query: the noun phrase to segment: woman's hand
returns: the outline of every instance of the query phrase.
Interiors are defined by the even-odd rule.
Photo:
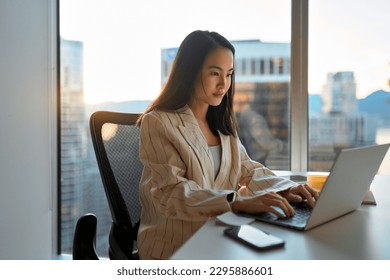
[[[284,191],[282,191],[278,193],[288,201],[291,202],[302,202],[305,198],[310,206],[310,207],[314,207],[315,202],[318,198],[320,193],[308,185],[306,184],[300,184],[300,185],[292,187]]]
[[[261,196],[243,197],[237,196],[235,200],[232,205],[232,212],[244,212],[250,214],[254,214],[262,212],[270,212],[274,214],[279,217],[289,217],[295,215],[295,211],[294,210],[286,199],[280,195],[276,193],[268,193]],[[270,206],[275,206],[280,208],[283,212],[283,213],[272,207]]]

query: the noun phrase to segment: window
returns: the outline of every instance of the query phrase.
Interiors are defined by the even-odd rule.
[[[149,1],[135,6],[121,6],[124,2],[99,0],[92,6],[86,1],[61,1],[61,110],[61,236],[63,252],[70,252],[73,231],[75,220],[84,212],[91,211],[98,214],[100,223],[98,236],[107,233],[109,225],[104,220],[110,219],[88,134],[87,120],[91,112],[98,109],[142,111],[165,83],[179,44],[186,34],[195,29],[217,30],[232,41],[237,50],[236,57],[237,106],[251,106],[252,110],[263,117],[262,121],[268,128],[269,136],[282,152],[273,151],[260,155],[250,152],[250,140],[245,144],[252,157],[264,162],[272,169],[290,169],[299,160],[298,169],[317,171],[328,171],[338,151],[342,148],[390,142],[390,98],[389,94],[390,62],[387,52],[390,44],[385,34],[390,23],[386,13],[390,4],[379,0],[363,3],[352,13],[348,12],[352,5],[356,6],[353,1],[326,2],[311,1],[309,7],[309,52],[303,50],[303,54],[309,54],[308,89],[308,120],[301,102],[304,98],[305,79],[297,79],[298,90],[294,88],[298,95],[291,99],[290,69],[290,28],[291,22],[289,1],[277,1],[278,9],[268,5],[268,1],[258,1],[258,6],[249,1],[225,11],[228,18],[245,17],[251,21],[235,21],[225,27],[221,26],[206,11],[202,20],[190,17],[188,21],[184,20],[189,14],[181,2],[175,5],[176,9],[157,14],[149,14],[148,5],[156,5],[161,12],[170,2]],[[173,23],[157,27],[146,23],[158,21],[152,19],[168,15],[189,24],[178,27]],[[126,24],[126,14],[136,12],[144,16],[143,29],[138,31],[131,22]],[[389,155],[380,168],[380,173],[390,173]],[[98,248],[106,249],[105,238],[98,238]],[[115,20],[101,24],[102,14],[107,18],[115,16]],[[177,30],[173,37],[162,36],[172,29]],[[302,33],[298,38],[303,47],[306,42]],[[308,121],[307,145],[305,141],[306,135],[304,121]],[[299,134],[301,138],[293,141],[292,132]],[[268,24],[276,20],[283,24],[276,26]],[[117,38],[112,30],[117,29],[122,33]],[[299,152],[290,155],[289,146]],[[308,153],[308,161],[305,165],[305,153]],[[300,1],[305,8],[307,1]],[[89,16],[90,22],[82,21]],[[124,34],[133,34],[128,39]],[[371,20],[368,15],[376,15]],[[116,73],[112,78],[109,72]]]
[[[61,138],[60,173],[61,189],[61,253],[71,253],[74,225],[79,217],[86,212],[94,212],[98,217],[97,247],[99,255],[107,256],[107,234],[112,223],[89,135],[88,120],[91,112],[102,109],[108,110],[141,112],[159,92],[169,73],[177,48],[186,35],[192,31],[198,29],[217,31],[232,41],[236,49],[237,74],[236,79],[237,90],[236,94],[239,106],[250,108],[251,114],[242,114],[261,125],[263,129],[255,129],[256,137],[263,139],[262,154],[250,152],[249,141],[245,144],[252,157],[265,163],[271,168],[288,169],[290,165],[289,142],[289,72],[271,76],[267,65],[270,57],[283,57],[286,62],[290,58],[291,4],[289,0],[266,1],[242,1],[220,0],[209,2],[168,0],[164,1],[153,0],[136,2],[115,0],[67,0],[60,2],[61,70]],[[222,15],[225,20],[215,16],[215,11],[221,11],[220,7],[224,7]],[[241,129],[251,137],[250,127]],[[252,61],[257,61],[259,70],[254,72],[255,65]],[[279,23],[274,25],[269,22]]]
[[[273,75],[274,73],[274,60],[275,59],[271,58],[269,60],[269,74]]]
[[[84,212],[95,212],[98,218],[97,248],[100,256],[107,255],[107,236],[111,219],[89,137],[88,118],[91,112],[99,109],[137,112],[142,111],[165,83],[179,44],[188,33],[196,29],[205,29],[218,31],[232,41],[236,48],[236,106],[246,106],[262,117],[260,122],[268,128],[267,139],[276,139],[277,148],[261,155],[249,154],[273,169],[328,171],[339,148],[390,142],[390,75],[389,38],[386,34],[390,21],[386,13],[390,8],[388,1],[375,0],[356,3],[352,0],[338,1],[296,1],[280,0],[274,1],[258,0],[198,2],[168,0],[164,1],[150,0],[134,4],[130,1],[110,0],[60,0],[61,72],[61,153],[60,157],[61,253],[70,253],[75,222]],[[379,172],[390,174],[390,157],[388,154]],[[223,21],[215,17],[215,10],[219,10],[222,4],[224,8],[223,17],[231,20]],[[245,145],[250,153],[250,142]],[[246,61],[246,73],[242,72]]]
[[[264,59],[261,59],[260,62],[260,74],[264,74],[265,72],[265,64]]]
[[[255,59],[251,59],[251,75],[255,75],[257,73],[256,68],[257,70],[256,61]]]
[[[280,58],[278,60],[278,74],[283,74],[284,70],[284,67],[283,60],[284,59]]]
[[[247,62],[246,64],[247,60],[246,59],[242,59],[241,61],[242,65],[241,70],[242,68],[241,74],[244,76],[246,76],[247,72]]]
[[[388,51],[390,47],[390,39],[385,35],[390,24],[390,19],[387,12],[390,8],[390,2],[378,0],[360,2],[356,6],[356,1],[346,0],[344,1],[311,1],[309,7],[309,77],[308,81],[309,97],[309,170],[316,171],[329,171],[336,155],[340,149],[345,148],[386,143],[390,142],[390,95],[388,82],[390,77],[390,56]],[[385,159],[380,169],[380,173],[390,173],[390,154]]]

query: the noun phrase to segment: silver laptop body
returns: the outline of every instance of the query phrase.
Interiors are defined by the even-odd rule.
[[[310,209],[310,214],[306,222],[296,222],[294,218],[285,218],[281,219],[270,213],[263,213],[256,215],[250,215],[258,220],[299,230],[307,230],[332,220],[355,210],[360,206],[366,193],[369,189],[370,185],[376,174],[390,146],[390,144],[379,145],[346,149],[342,150],[338,155],[334,164],[313,209]]]

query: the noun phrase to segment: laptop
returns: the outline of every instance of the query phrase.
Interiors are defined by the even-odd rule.
[[[300,203],[292,204],[296,211],[296,215],[288,218],[280,218],[271,213],[250,214],[242,214],[245,216],[249,216],[257,220],[298,230],[305,231],[349,213],[355,210],[360,206],[367,191],[369,191],[370,185],[376,174],[390,146],[390,144],[378,145],[347,149],[342,150],[338,155],[332,167],[328,177],[313,208],[304,203]]]

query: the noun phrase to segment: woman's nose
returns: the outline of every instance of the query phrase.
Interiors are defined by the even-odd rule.
[[[217,87],[219,91],[224,91],[225,87],[226,87],[226,83],[227,83],[225,78],[221,77],[221,78]]]

